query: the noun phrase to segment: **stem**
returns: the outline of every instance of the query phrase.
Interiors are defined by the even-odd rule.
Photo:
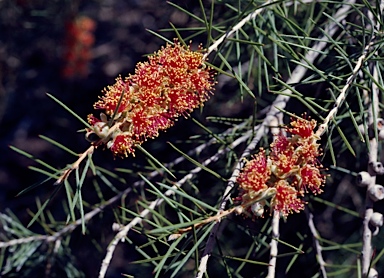
[[[270,257],[267,278],[275,278],[276,264],[278,252],[278,248],[279,230],[279,225],[280,215],[278,211],[274,211],[272,221],[272,239],[270,243]]]
[[[368,189],[376,184],[376,174],[373,168],[373,163],[377,162],[378,154],[378,143],[375,135],[369,142],[370,149],[369,150],[369,159],[368,172],[371,176],[370,183],[367,187],[367,192],[365,200],[365,211],[363,225],[363,230],[362,239],[363,243],[362,252],[362,273],[365,278],[368,274],[371,262],[372,254],[372,232],[369,226],[369,222],[371,217],[373,213],[373,202],[368,193]],[[378,94],[380,93],[379,89],[373,81],[372,86],[372,97],[370,105],[368,121],[368,126],[373,125],[378,117],[379,105],[379,99]],[[378,75],[377,68],[375,65],[374,69],[373,76],[375,80],[378,80]]]
[[[192,228],[198,228],[206,224],[210,223],[214,221],[218,221],[230,214],[239,209],[242,209],[242,206],[237,206],[222,212],[213,216],[207,218],[198,223],[197,223],[190,227],[178,230],[179,234],[182,234],[190,231],[194,229]]]
[[[372,251],[372,240],[373,234],[371,229],[369,226],[369,222],[374,212],[373,207],[374,202],[370,197],[368,193],[369,188],[376,185],[376,173],[373,168],[373,164],[378,160],[378,155],[377,127],[374,125],[379,116],[379,95],[380,91],[375,82],[372,82],[372,92],[368,112],[368,126],[374,127],[375,134],[369,142],[369,159],[368,172],[371,176],[370,183],[367,187],[365,202],[365,210],[363,224],[363,230],[362,239],[363,243],[362,252],[362,273],[363,277],[368,277],[371,265]],[[371,21],[370,28],[373,29],[373,23],[376,23],[376,28],[381,29],[380,22],[376,20],[371,11],[368,11],[368,16]],[[373,79],[379,81],[378,69],[376,64],[372,61],[373,71]],[[380,12],[382,12],[384,8],[384,4],[381,0],[380,7]],[[371,44],[375,41],[375,37],[373,37],[370,44]]]
[[[207,53],[204,54],[203,59],[204,60],[206,60],[207,56],[213,52],[213,51],[217,51],[220,44],[224,42],[224,40],[228,38],[241,29],[244,25],[252,20],[259,14],[263,11],[265,7],[269,5],[275,3],[272,1],[268,1],[262,6],[255,10],[247,16],[245,17],[230,30],[223,35],[217,40],[208,48]],[[279,4],[279,1],[275,2]]]
[[[365,46],[363,53],[359,58],[353,70],[351,75],[348,78],[345,85],[342,89],[339,96],[338,97],[335,102],[334,106],[328,114],[323,123],[319,126],[317,131],[316,131],[315,135],[320,138],[324,133],[326,131],[331,120],[333,120],[337,113],[339,108],[345,99],[348,91],[351,86],[357,75],[360,71],[369,53],[369,51],[375,41],[373,37],[369,44]]]
[[[243,213],[246,209],[253,205],[266,199],[268,199],[272,197],[276,194],[276,190],[273,188],[269,188],[257,197],[256,198],[235,207],[229,208],[231,209],[221,211],[217,214],[214,216],[209,217],[205,219],[198,223],[197,223],[190,227],[178,230],[179,233],[185,233],[190,231],[194,229],[192,228],[197,228],[214,221],[218,221],[225,217],[226,216],[234,212],[238,214],[239,214]]]
[[[307,215],[308,219],[308,225],[313,236],[313,239],[315,243],[315,247],[317,256],[317,260],[320,266],[320,268],[322,275],[323,278],[327,278],[327,275],[325,267],[325,262],[322,255],[322,247],[320,244],[318,238],[319,240],[320,236],[315,226],[313,219],[313,215],[310,211]]]
[[[79,158],[72,164],[70,168],[65,170],[55,183],[55,184],[59,184],[63,182],[64,180],[68,178],[68,177],[72,171],[78,168],[81,163],[88,155],[92,155],[94,151],[95,147],[94,146],[90,146],[86,151],[79,155]]]
[[[0,249],[22,244],[30,242],[39,241],[54,242],[61,239],[65,235],[73,231],[85,221],[86,222],[93,218],[94,216],[103,211],[105,207],[109,206],[120,198],[122,194],[119,194],[110,199],[96,208],[89,212],[84,215],[84,219],[79,219],[60,230],[51,235],[36,235],[28,237],[23,238],[15,239],[5,242],[0,242]],[[4,214],[0,213],[1,217],[5,219],[9,222],[14,221],[10,217]],[[131,189],[129,187],[129,192]]]

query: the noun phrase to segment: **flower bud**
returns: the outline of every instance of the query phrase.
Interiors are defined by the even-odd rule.
[[[251,210],[256,217],[260,217],[262,216],[264,212],[264,207],[262,203],[258,202],[253,204],[252,203]]]
[[[379,131],[384,130],[384,119],[382,118],[377,118],[376,121],[377,130]]]
[[[109,134],[109,128],[107,124],[103,122],[98,122],[93,125],[93,129],[96,135],[97,135],[102,139],[106,138]]]
[[[380,140],[384,140],[384,129],[383,129],[379,131],[378,135],[378,139]]]
[[[122,231],[121,230],[124,226],[121,224],[115,222],[115,223],[112,224],[112,230],[116,232]]]
[[[376,120],[376,127],[373,123],[369,125],[368,132],[369,138],[374,138],[376,133],[375,131],[377,130],[379,134],[381,130],[384,130],[384,119],[380,118],[379,118],[377,119]],[[359,125],[359,130],[361,131],[361,127]],[[363,130],[365,128],[363,127],[362,127]]]
[[[372,177],[371,176],[368,172],[364,171],[360,172],[359,172],[356,178],[357,185],[361,187],[365,187],[369,185],[371,181]]]
[[[234,209],[235,214],[239,215],[243,213],[244,211],[243,207],[242,206],[239,206],[235,207],[235,211]]]
[[[371,217],[370,220],[370,224],[375,227],[381,227],[383,224],[383,216],[382,214],[378,212],[374,212]]]
[[[384,173],[384,168],[381,162],[371,162],[370,164],[375,174],[379,175],[383,175]]]
[[[375,202],[383,199],[384,197],[384,187],[381,185],[376,184],[368,188],[368,193],[372,201],[373,200]]]
[[[181,234],[172,234],[168,237],[167,241],[171,241],[175,240],[180,237],[181,237]]]

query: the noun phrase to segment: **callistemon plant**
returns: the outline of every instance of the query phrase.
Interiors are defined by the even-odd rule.
[[[237,181],[241,189],[241,193],[239,197],[242,207],[247,208],[245,211],[249,211],[256,216],[262,216],[267,197],[272,196],[270,203],[270,207],[272,211],[279,211],[285,218],[289,213],[298,212],[304,208],[305,202],[301,199],[306,193],[310,192],[317,194],[322,192],[321,188],[325,182],[325,175],[321,173],[322,166],[317,158],[321,153],[317,141],[319,138],[315,135],[314,130],[317,121],[300,118],[292,119],[290,126],[284,128],[291,136],[279,134],[271,144],[268,156],[264,149],[260,149],[259,153],[254,155],[252,159],[246,162],[245,166],[237,179]]]
[[[215,83],[213,79],[214,72],[209,66],[205,65],[205,58],[200,45],[197,51],[192,51],[189,46],[182,45],[177,39],[173,44],[168,44],[148,58],[147,62],[138,63],[134,74],[124,78],[118,77],[115,84],[104,89],[104,95],[94,105],[95,109],[103,110],[99,119],[92,115],[88,115],[88,121],[93,127],[87,130],[87,138],[97,135],[97,139],[92,141],[95,146],[106,145],[115,155],[122,156],[134,154],[135,146],[142,144],[146,139],[157,137],[160,131],[171,127],[178,116],[187,116],[195,108],[203,104],[209,97]]]

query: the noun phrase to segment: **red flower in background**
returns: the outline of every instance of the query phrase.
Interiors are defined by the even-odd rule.
[[[100,120],[92,115],[88,115],[88,121],[94,128],[89,129],[87,135],[95,134],[100,138],[92,144],[97,145],[105,144],[115,155],[124,156],[134,153],[134,147],[141,144],[149,138],[156,138],[161,130],[165,130],[173,125],[177,117],[182,115],[186,116],[196,108],[205,102],[214,88],[213,72],[211,68],[205,65],[201,47],[196,51],[192,51],[189,46],[184,46],[175,39],[174,44],[168,44],[148,58],[149,61],[138,63],[135,70],[135,74],[129,76],[124,79],[119,76],[114,84],[104,89],[104,94],[94,105],[95,109],[103,110]]]
[[[64,66],[62,70],[62,74],[64,78],[82,77],[82,78],[87,76],[89,72],[89,62],[91,59],[91,49],[94,43],[94,31],[96,27],[96,22],[90,18],[85,16],[79,16],[74,19],[70,22],[66,24],[66,36],[64,46],[65,46],[63,60],[64,58]]]

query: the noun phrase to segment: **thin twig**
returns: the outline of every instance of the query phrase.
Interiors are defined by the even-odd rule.
[[[60,177],[56,180],[55,184],[59,184],[66,180],[72,171],[78,168],[81,163],[88,155],[92,155],[94,151],[95,147],[94,146],[90,146],[86,151],[79,155],[79,158],[72,164],[70,168],[65,170]]]
[[[308,221],[308,225],[312,234],[315,245],[316,253],[317,256],[316,257],[319,264],[322,275],[323,278],[327,278],[327,275],[325,267],[325,262],[322,255],[322,247],[320,244],[318,238],[319,240],[320,236],[315,226],[313,219],[313,214],[310,212],[307,213]]]
[[[205,225],[214,221],[218,221],[227,216],[233,213],[240,214],[244,213],[246,210],[254,204],[261,201],[261,200],[268,199],[272,197],[276,194],[276,192],[275,188],[269,188],[269,189],[263,192],[263,194],[258,195],[258,197],[254,199],[249,200],[249,201],[236,206],[224,211],[220,211],[220,213],[210,217],[206,218],[199,222],[191,226],[186,228],[178,229],[177,233],[172,235],[173,236],[180,236],[181,234],[189,232],[194,230],[195,229]]]
[[[229,38],[231,36],[243,27],[244,25],[252,20],[259,14],[263,11],[265,7],[271,4],[274,4],[274,1],[266,1],[266,3],[261,7],[257,7],[259,8],[255,10],[245,17],[230,30],[223,35],[217,40],[208,48],[207,53],[205,53],[203,59],[205,60],[213,51],[217,51],[219,46],[223,43],[225,39]],[[279,4],[279,1],[275,2]]]
[[[72,171],[78,168],[83,160],[89,155],[92,155],[96,147],[95,146],[99,145],[100,142],[104,142],[106,139],[111,138],[111,137],[115,131],[119,129],[122,124],[123,123],[116,123],[111,127],[109,128],[108,133],[104,139],[99,139],[99,143],[95,143],[95,144],[90,146],[86,151],[79,155],[79,158],[72,164],[70,168],[65,170],[60,177],[56,180],[55,184],[59,184],[66,180]]]
[[[192,226],[187,228],[181,229],[178,230],[179,235],[180,234],[189,232],[195,229],[212,222],[214,221],[218,221],[218,220],[223,218],[234,212],[239,209],[242,209],[242,207],[238,206],[240,207],[232,207],[232,208],[222,212],[221,214],[217,214],[213,216],[207,218],[200,222],[196,223]]]
[[[369,44],[365,46],[363,53],[359,58],[353,70],[351,75],[348,78],[345,85],[341,90],[340,94],[336,100],[334,106],[328,114],[324,121],[318,128],[315,134],[317,137],[321,137],[327,129],[329,124],[334,118],[337,114],[338,110],[345,99],[348,91],[362,67],[370,51],[369,51],[372,46],[374,43],[374,39],[373,37]]]
[[[376,173],[373,166],[376,162],[378,158],[378,144],[376,135],[369,140],[369,153],[368,155],[369,159],[368,172],[371,176],[370,183],[367,187],[365,202],[365,208],[362,239],[363,242],[361,264],[362,262],[362,274],[364,277],[368,277],[370,271],[370,267],[372,255],[372,241],[373,233],[369,225],[370,220],[374,212],[373,207],[374,203],[368,193],[369,189],[376,184]],[[369,94],[367,94],[369,107],[368,112],[368,127],[374,125],[379,116],[379,97],[380,91],[376,83],[372,81],[372,96],[369,100]],[[371,21],[370,29],[373,29],[373,23],[376,22],[376,29],[381,30],[381,24],[379,20],[378,22],[369,9],[367,13]],[[379,79],[377,65],[372,61],[373,71],[373,79],[378,81]],[[384,8],[384,4],[381,0],[380,5],[380,12],[382,12]],[[378,128],[374,127],[375,134]],[[372,38],[371,44],[374,40]]]
[[[378,144],[376,136],[373,136],[373,138],[369,140],[369,145],[370,147],[368,157],[369,155],[369,159],[368,172],[371,176],[370,183],[367,187],[367,191],[365,201],[365,211],[363,225],[363,230],[362,239],[363,243],[362,252],[362,273],[364,277],[367,277],[369,271],[372,255],[372,236],[373,236],[371,228],[369,226],[369,222],[373,213],[373,201],[370,197],[368,193],[369,189],[376,184],[376,173],[373,168],[374,164],[378,158]],[[372,82],[372,96],[371,103],[369,103],[368,118],[368,126],[373,125],[378,117],[379,109],[379,96],[380,91],[375,82]],[[377,66],[374,66],[373,71],[373,79],[378,80],[378,72]]]
[[[268,273],[267,278],[274,278],[275,276],[278,251],[279,228],[280,215],[279,211],[274,211],[273,213],[272,222],[271,227],[272,225],[272,236],[270,244],[270,257],[268,269]]]

